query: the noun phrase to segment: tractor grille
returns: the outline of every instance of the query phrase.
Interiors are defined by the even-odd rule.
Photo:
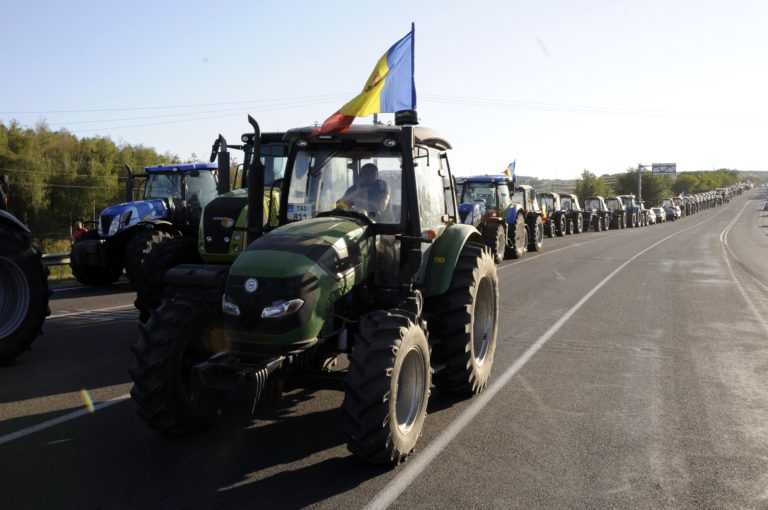
[[[115,215],[101,215],[100,219],[101,233],[105,236],[109,235],[108,234],[110,225],[114,216]]]
[[[247,198],[243,197],[220,197],[208,205],[204,210],[203,226],[204,232],[206,252],[224,254],[228,253],[230,246],[230,242],[225,241],[224,238],[232,239],[233,228],[226,228],[221,225],[221,220],[216,218],[227,217],[237,221],[242,209],[247,206]]]
[[[258,289],[252,293],[247,293],[244,289],[244,284],[248,277],[231,274],[227,282],[226,291],[227,296],[239,306],[242,313],[241,317],[229,319],[230,325],[235,329],[274,335],[284,334],[301,326],[310,320],[312,314],[319,289],[319,280],[313,275],[308,273],[303,275],[284,278],[270,278],[262,277],[258,278]],[[304,304],[299,311],[287,317],[262,319],[261,314],[264,308],[282,300],[289,300],[299,298],[304,299]]]

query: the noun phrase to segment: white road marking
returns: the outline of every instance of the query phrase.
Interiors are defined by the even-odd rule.
[[[768,324],[761,313],[757,309],[752,299],[750,299],[741,283],[737,278],[729,257],[734,259],[739,260],[735,255],[728,244],[727,239],[728,234],[742,214],[750,202],[748,201],[741,209],[735,218],[720,232],[720,238],[722,245],[724,259],[728,268],[729,274],[736,285],[744,300],[759,323],[763,326],[764,330],[768,333]],[[752,280],[765,287],[762,282],[753,277]]]
[[[98,312],[112,311],[117,310],[134,308],[134,305],[121,305],[117,306],[98,309],[81,311],[75,312],[71,312],[53,315],[49,316],[46,320],[64,317],[76,316]]]
[[[364,510],[383,510],[388,508],[421,474],[448,445],[456,436],[462,432],[493,398],[512,378],[562,327],[595,293],[630,263],[657,246],[681,233],[695,228],[719,215],[723,210],[698,223],[667,236],[637,253],[622,264],[602,280],[559,319],[482,393],[476,396],[468,407],[430,444],[418,455],[410,460],[408,465],[364,507]]]
[[[77,411],[74,411],[62,416],[38,424],[0,437],[0,445],[7,443],[34,433],[60,424],[88,414],[93,414],[86,407]],[[129,394],[125,394],[99,403],[93,406],[94,412],[124,401],[131,397]]]

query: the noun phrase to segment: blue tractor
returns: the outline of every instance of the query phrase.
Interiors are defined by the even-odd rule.
[[[525,185],[517,185],[512,177],[504,175],[487,175],[464,178],[459,209],[460,222],[473,224],[480,230],[485,244],[492,249],[496,263],[500,263],[506,257],[519,258],[527,251],[538,251],[542,249],[543,231],[542,212],[538,205],[535,188]]]
[[[70,255],[72,272],[76,279],[85,285],[110,285],[120,277],[123,271],[131,282],[135,281],[137,269],[146,255],[163,240],[186,235],[196,235],[201,213],[206,204],[219,194],[229,190],[229,168],[220,169],[218,164],[195,163],[175,165],[146,166],[144,174],[135,174],[128,165],[127,202],[108,207],[101,212],[96,230],[89,230],[74,243]],[[133,201],[135,179],[145,179],[143,190],[143,200]]]

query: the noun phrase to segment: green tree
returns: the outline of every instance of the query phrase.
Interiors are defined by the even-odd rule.
[[[581,202],[584,202],[585,197],[597,195],[601,196],[612,195],[613,193],[612,189],[605,182],[604,177],[599,177],[585,169],[582,173],[581,178],[576,181],[575,192]]]

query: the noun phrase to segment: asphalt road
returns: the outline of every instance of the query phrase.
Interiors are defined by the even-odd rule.
[[[457,400],[434,391],[419,451],[405,464],[392,470],[364,466],[348,454],[340,427],[342,394],[329,391],[299,391],[288,394],[279,411],[255,418],[225,418],[196,436],[175,440],[163,439],[144,425],[127,395],[131,386],[127,371],[137,330],[130,289],[125,286],[96,294],[92,289],[57,290],[44,334],[14,366],[0,369],[0,499],[2,508],[335,508],[768,508],[768,234],[768,213],[761,210],[766,193],[752,190],[722,206],[665,225],[545,239],[544,251],[499,266],[502,311],[492,384],[475,399]],[[88,413],[80,389],[86,389],[96,408]]]

